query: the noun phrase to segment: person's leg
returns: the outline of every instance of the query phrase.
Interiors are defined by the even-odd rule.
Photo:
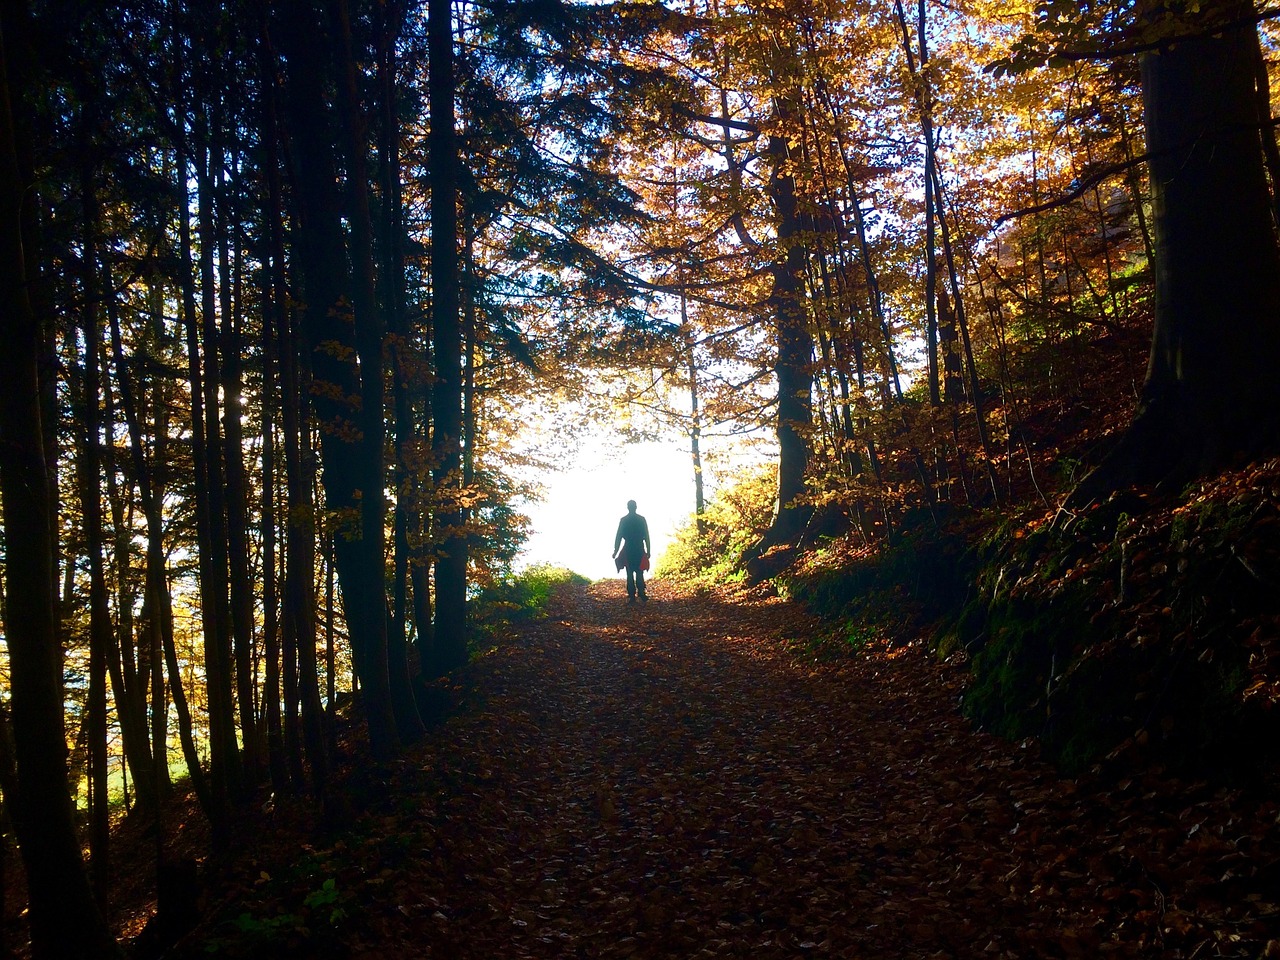
[[[636,593],[636,578],[639,572],[637,569],[628,564],[626,568],[626,577],[627,593],[629,601],[634,601]]]
[[[647,602],[647,598],[644,577],[644,573],[643,569],[637,569],[636,574],[636,579],[639,598],[643,602]]]

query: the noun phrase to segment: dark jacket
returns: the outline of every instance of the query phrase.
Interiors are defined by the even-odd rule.
[[[620,519],[615,540],[614,553],[617,554],[619,546],[625,542],[624,555],[626,566],[632,569],[639,569],[642,556],[650,552],[649,532],[646,519],[642,515],[630,512]]]

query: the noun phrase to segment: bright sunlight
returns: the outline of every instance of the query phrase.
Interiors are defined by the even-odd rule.
[[[676,433],[671,439],[616,445],[602,435],[585,439],[572,467],[545,480],[546,494],[542,501],[528,506],[533,532],[522,555],[526,564],[554,564],[594,579],[617,575],[611,556],[617,521],[626,511],[626,500],[636,499],[639,512],[648,519],[654,558],[660,557],[680,524],[694,512],[694,479],[687,439]]]

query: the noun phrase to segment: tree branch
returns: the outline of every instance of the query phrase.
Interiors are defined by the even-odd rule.
[[[995,221],[994,229],[1010,221],[1029,215],[1040,213],[1067,205],[1107,178],[1148,161],[1154,155],[1148,152],[1122,162],[1099,168],[1077,183],[1075,187],[1066,193],[1051,200],[1032,206],[1019,209],[1001,216]]]
[[[758,137],[762,132],[757,125],[743,121],[739,121],[724,117],[717,117],[699,113],[683,105],[676,103],[673,108],[675,113],[688,119],[749,133]]]

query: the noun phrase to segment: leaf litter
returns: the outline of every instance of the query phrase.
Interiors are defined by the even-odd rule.
[[[467,669],[465,705],[405,756],[335,841],[306,848],[335,879],[326,889],[341,908],[300,933],[313,956],[468,958],[656,958],[1280,957],[1280,806],[1263,792],[1180,780],[1151,769],[1067,780],[1037,757],[1034,743],[1013,744],[976,731],[958,712],[965,676],[959,664],[937,662],[922,643],[876,642],[849,659],[816,661],[799,651],[822,626],[785,601],[742,594],[689,596],[656,581],[648,606],[628,607],[617,581],[562,589],[543,618]],[[222,941],[221,953],[237,955],[235,941]]]

